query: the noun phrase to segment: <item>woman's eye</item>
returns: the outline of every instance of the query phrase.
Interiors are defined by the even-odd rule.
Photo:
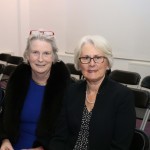
[[[84,57],[85,60],[87,60],[91,57]]]
[[[39,53],[37,51],[32,51],[31,53],[35,54]]]
[[[47,55],[51,55],[51,52],[46,52],[43,54]]]
[[[94,58],[97,60],[102,59],[100,58],[102,57],[98,56]]]

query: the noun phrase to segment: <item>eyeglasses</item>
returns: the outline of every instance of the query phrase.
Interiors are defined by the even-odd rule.
[[[82,64],[86,64],[90,63],[93,58],[94,63],[95,62],[96,63],[102,63],[105,61],[103,60],[107,58],[104,56],[94,56],[92,59],[92,57],[87,56],[85,57],[80,57],[79,59]]]
[[[38,36],[39,35],[52,36],[54,36],[54,32],[53,31],[49,31],[35,30],[31,30],[29,34],[30,35]]]

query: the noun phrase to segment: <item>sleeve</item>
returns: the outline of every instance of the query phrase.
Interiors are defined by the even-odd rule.
[[[49,136],[45,137],[38,137],[34,143],[33,144],[33,148],[36,148],[42,146],[44,150],[63,150],[65,146],[65,142],[67,138],[67,124],[65,114],[65,108],[63,107],[59,116],[56,122],[56,127],[54,131]]]
[[[117,113],[116,117],[115,128],[113,135],[113,138],[111,146],[111,150],[128,150],[130,146],[134,132],[136,122],[136,118],[134,102],[134,98],[133,94],[130,90],[126,90],[128,91],[124,93],[126,94],[122,94],[122,99],[118,101],[116,113]]]
[[[68,131],[66,115],[65,104],[64,105],[62,109],[61,113],[59,117],[57,126],[54,134],[51,140],[50,141],[49,146],[49,150],[64,150],[65,148],[65,144],[67,141],[68,135]]]
[[[66,118],[65,107],[65,103],[63,103],[63,106],[57,120],[56,121],[56,126],[53,132],[54,133],[51,133],[49,137],[38,137],[34,143],[33,146],[33,148],[36,148],[42,146],[44,150],[64,150],[65,148],[65,141],[67,141],[67,128],[68,130],[67,125]]]
[[[65,150],[67,143],[69,135],[68,122],[67,115],[66,111],[67,113],[67,107],[69,99],[68,96],[70,92],[69,91],[71,88],[72,84],[71,84],[67,87],[64,97],[63,104],[60,115],[59,115],[56,128],[54,133],[49,143],[49,150]]]

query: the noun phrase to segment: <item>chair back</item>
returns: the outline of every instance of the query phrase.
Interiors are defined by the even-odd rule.
[[[1,53],[0,56],[0,62],[4,64],[6,64],[8,59],[11,55],[12,54],[5,53]]]
[[[141,87],[143,87],[149,89],[150,89],[150,76],[147,76],[143,78],[141,82]]]
[[[135,98],[135,102],[136,118],[137,118],[136,121],[136,127],[144,131],[149,135],[150,135],[150,126],[148,125],[149,123],[150,117],[149,119],[150,115],[150,95],[149,91],[139,89],[135,89],[131,88],[131,89],[133,92]]]
[[[5,67],[5,65],[4,64],[0,64],[0,74],[4,72],[3,71]]]
[[[18,65],[22,63],[24,59],[22,58],[24,57],[16,56],[10,56],[7,61],[7,64],[11,65],[9,64],[14,65]]]
[[[81,71],[76,70],[73,63],[66,63],[66,65],[71,75],[75,75],[79,76],[79,80],[80,79],[82,78],[82,74]]]
[[[4,64],[0,64],[0,81],[5,67],[5,65]]]
[[[120,70],[115,70],[111,71],[111,72],[109,76],[110,78],[114,80],[123,84],[130,85],[138,85],[140,81],[141,77],[139,73],[135,72]]]
[[[130,88],[132,91],[134,95],[135,99],[135,107],[147,109],[150,101],[150,93],[148,91],[134,88]]]
[[[131,143],[130,150],[149,150],[149,139],[147,134],[143,131],[139,129],[135,129],[133,138]]]
[[[6,75],[10,76],[12,72],[16,69],[17,66],[12,65],[9,65],[5,66],[5,67],[3,71],[3,75]]]
[[[5,66],[5,67],[3,71],[3,73],[1,77],[0,83],[0,87],[4,90],[6,89],[7,83],[9,79],[10,76],[16,68],[17,66],[12,65],[9,65]]]

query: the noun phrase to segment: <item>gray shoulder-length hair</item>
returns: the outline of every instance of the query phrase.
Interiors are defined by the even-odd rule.
[[[28,54],[29,56],[30,49],[32,42],[32,41],[37,40],[45,41],[49,43],[52,47],[53,57],[53,63],[56,63],[58,60],[58,53],[57,55],[58,50],[55,40],[55,38],[51,36],[52,37],[48,36],[39,34],[40,35],[33,35],[29,36],[27,40],[27,44],[26,48],[24,52],[24,57],[26,61],[27,59]]]
[[[89,36],[84,36],[80,41],[75,49],[74,54],[74,62],[76,70],[80,70],[79,63],[79,58],[81,54],[82,48],[83,45],[87,43],[90,43],[94,45],[96,49],[101,51],[103,52],[105,57],[106,57],[108,61],[109,69],[111,68],[113,63],[113,59],[112,50],[110,45],[107,40],[103,37],[98,35],[87,35]]]

